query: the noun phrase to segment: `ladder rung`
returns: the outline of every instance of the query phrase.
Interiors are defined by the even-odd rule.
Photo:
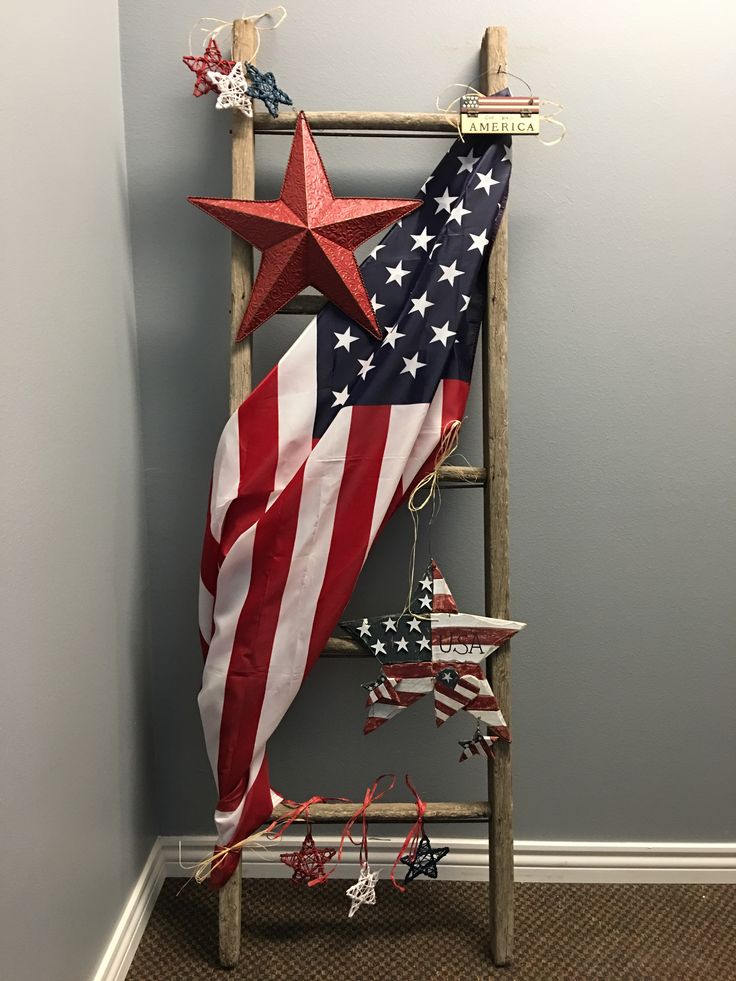
[[[490,814],[490,806],[486,800],[476,802],[438,802],[426,804],[425,819],[438,822],[474,822],[487,821]],[[412,821],[416,819],[416,805],[408,803],[379,803],[370,805],[367,812],[369,820],[384,823]],[[343,803],[312,804],[309,809],[309,822],[343,824],[356,812],[359,802]],[[271,820],[289,815],[291,809],[280,804],[272,813]]]
[[[300,294],[288,302],[278,311],[279,315],[285,314],[298,315],[307,315],[312,316],[317,314],[327,302],[324,296],[317,294]]]
[[[312,130],[327,135],[347,135],[346,131],[356,131],[355,135],[365,136],[386,135],[398,136],[407,135],[436,135],[447,137],[457,133],[456,116],[443,113],[413,113],[357,111],[314,111],[305,113]],[[282,111],[277,118],[271,117],[269,113],[254,113],[254,133],[291,133],[295,129],[296,113]]]
[[[323,652],[323,656],[333,657],[352,656],[373,657],[373,655],[355,641],[347,638],[333,636],[329,638]]]

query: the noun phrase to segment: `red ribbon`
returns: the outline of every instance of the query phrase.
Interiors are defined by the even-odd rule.
[[[346,840],[349,839],[352,844],[357,844],[352,835],[352,829],[357,821],[362,817],[362,837],[360,845],[360,863],[367,862],[368,853],[367,830],[367,811],[370,806],[380,800],[384,795],[392,790],[395,785],[396,777],[392,774],[383,774],[376,779],[371,787],[366,788],[363,802],[351,816],[344,827],[339,846],[336,855],[335,866],[322,876],[309,882],[310,886],[322,883],[327,880],[341,860]],[[391,783],[379,792],[378,788],[382,780],[390,778]]]
[[[264,833],[272,840],[279,840],[295,820],[303,816],[307,824],[311,826],[309,819],[309,807],[315,804],[334,802],[349,802],[349,799],[340,797],[325,797],[316,795],[303,802],[299,803],[289,800],[283,801],[284,806],[291,808],[290,812],[275,819]]]
[[[395,876],[396,869],[403,855],[407,853],[413,862],[423,829],[423,820],[426,809],[426,804],[419,796],[411,781],[410,777],[406,773],[405,782],[416,799],[417,817],[406,837],[391,869],[390,878],[394,886],[401,891],[405,891],[405,887],[397,882]]]

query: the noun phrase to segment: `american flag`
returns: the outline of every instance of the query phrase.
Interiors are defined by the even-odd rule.
[[[419,191],[424,205],[390,229],[360,268],[385,338],[376,341],[330,303],[315,317],[286,354],[227,422],[216,453],[202,558],[199,623],[205,660],[199,704],[209,758],[219,790],[215,818],[219,848],[242,841],[266,820],[282,797],[271,789],[265,746],[319,655],[348,600],[374,538],[410,488],[432,468],[439,441],[449,424],[463,417],[483,306],[483,267],[506,202],[511,167],[509,140],[473,138],[455,142]],[[238,853],[233,851],[213,871],[210,884],[219,888],[236,868]]]
[[[455,713],[464,709],[488,726],[493,736],[509,740],[509,731],[482,666],[484,660],[526,625],[522,623],[461,613],[439,567],[431,560],[424,577],[419,579],[407,608],[399,614],[342,622],[342,627],[380,661],[382,672],[369,700],[364,732],[370,733],[429,693],[434,693],[435,725],[440,726]],[[391,694],[386,697],[381,693],[385,687]]]

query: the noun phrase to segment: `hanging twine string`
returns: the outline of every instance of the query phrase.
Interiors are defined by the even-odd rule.
[[[433,468],[412,489],[407,502],[407,507],[411,516],[413,528],[413,538],[411,550],[408,595],[400,617],[411,612],[411,603],[414,582],[420,513],[431,504],[430,526],[439,510],[441,503],[441,494],[439,486],[439,471],[447,459],[457,451],[459,432],[462,425],[462,420],[453,420],[445,426],[437,449]],[[420,619],[423,614],[415,613]]]
[[[394,788],[396,779],[394,774],[383,774],[376,779],[371,787],[366,788],[363,802],[350,817],[344,827],[335,859],[335,865],[322,876],[309,882],[309,886],[320,884],[328,879],[341,860],[346,841],[350,841],[353,845],[357,844],[352,835],[353,828],[357,821],[362,818],[362,837],[360,842],[359,861],[361,865],[368,863],[367,809],[373,804],[379,801]],[[378,788],[383,780],[390,781],[380,792]]]
[[[245,60],[253,63],[259,50],[261,41],[261,31],[275,30],[283,23],[287,16],[287,9],[282,5],[278,5],[263,12],[250,15],[243,14],[241,19],[253,21],[256,26],[257,39],[254,52]],[[201,30],[205,36],[202,42],[202,48],[212,38],[216,39],[223,31],[229,30],[232,34],[233,22],[220,20],[216,18],[204,17],[197,20],[189,30],[189,53],[193,56],[193,47],[192,40],[195,30]],[[269,26],[258,27],[258,22],[266,18],[271,18],[275,22]],[[280,12],[278,19],[274,16],[276,12]]]
[[[483,97],[488,95],[474,87],[475,83],[481,81],[483,77],[502,74],[509,78],[513,78],[525,85],[532,98],[532,90],[528,82],[524,78],[499,68],[492,72],[483,71],[473,79],[473,83],[451,83],[444,87],[436,98],[436,107],[438,111],[452,116],[460,140],[464,143],[464,135],[461,130],[460,113],[454,108],[461,103],[463,98],[470,93]],[[566,130],[564,123],[556,117],[562,112],[564,107],[559,103],[541,98],[538,105],[554,107],[556,112],[540,114],[540,122],[546,122],[559,128],[561,133],[554,139],[549,141],[542,139],[541,133],[537,135],[537,139],[545,146],[553,146],[559,143],[564,137]],[[444,107],[440,102],[441,98],[449,88],[463,88],[463,94],[452,100]]]
[[[408,855],[411,861],[414,861],[419,841],[422,835],[424,823],[424,815],[426,811],[426,804],[419,796],[407,773],[405,779],[406,784],[414,796],[416,803],[417,816],[404,841],[391,869],[390,878],[394,886],[401,891],[405,892],[405,886],[397,882],[395,876],[396,869],[404,855]]]

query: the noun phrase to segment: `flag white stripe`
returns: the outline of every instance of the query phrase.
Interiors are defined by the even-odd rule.
[[[223,430],[216,452],[213,470],[213,477],[210,504],[210,528],[212,536],[219,543],[221,539],[222,526],[230,504],[237,495],[240,483],[240,456],[238,414],[237,409],[229,418]]]
[[[423,423],[416,440],[414,447],[407,460],[404,469],[402,479],[402,490],[406,491],[432,452],[437,447],[441,434],[442,426],[444,382],[441,382],[430,404]]]
[[[218,579],[218,588],[214,609],[215,629],[204,666],[202,684],[198,700],[209,760],[214,773],[217,778],[221,720],[228,674],[232,653],[235,631],[250,586],[254,540],[257,525],[253,524],[234,543],[223,562]]]
[[[369,539],[369,549],[384,519],[403,474],[410,449],[417,441],[427,415],[428,408],[427,403],[405,405],[392,405],[387,436],[374,503],[372,523]]]
[[[434,685],[434,680],[432,676],[427,677],[399,679],[391,678],[392,682],[398,691],[409,693],[426,693],[431,691]]]
[[[278,439],[279,447],[273,494],[269,502],[269,507],[291,480],[308,457],[312,449],[314,423],[317,395],[317,322],[315,317],[280,361],[277,370],[278,406]]]

